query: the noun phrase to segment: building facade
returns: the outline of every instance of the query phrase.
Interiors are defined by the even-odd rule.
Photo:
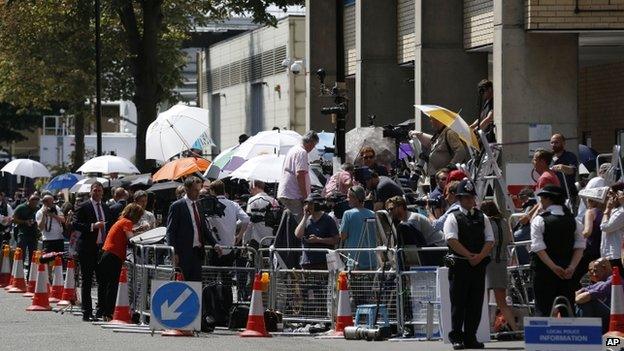
[[[307,66],[312,71],[324,66],[330,80],[343,78],[349,87],[350,107],[349,121],[355,126],[366,125],[370,114],[376,115],[375,125],[397,124],[415,116],[417,128],[428,130],[428,122],[412,108],[414,104],[437,104],[459,112],[469,123],[475,119],[479,111],[477,85],[481,79],[488,78],[494,82],[494,111],[498,140],[503,143],[502,161],[508,177],[517,169],[530,168],[529,141],[542,140],[545,134],[560,132],[568,138],[567,149],[575,151],[578,143],[589,144],[600,152],[609,152],[613,145],[624,138],[624,93],[624,0],[474,0],[452,1],[426,0],[308,0],[306,4],[308,37]],[[310,111],[308,118],[309,127],[317,129],[328,129],[326,121],[315,119]],[[309,111],[318,110],[325,103],[309,94]],[[316,91],[318,83],[310,76],[307,82],[308,91]],[[342,58],[333,62],[327,56]]]
[[[239,135],[244,134],[252,135],[260,131],[269,130],[275,127],[291,129],[301,133],[305,132],[305,82],[306,72],[293,73],[285,62],[303,61],[305,54],[305,16],[290,15],[279,20],[276,27],[263,27],[239,35],[206,48],[198,55],[198,88],[200,92],[199,106],[210,110],[210,135],[217,148],[216,152],[237,144]]]

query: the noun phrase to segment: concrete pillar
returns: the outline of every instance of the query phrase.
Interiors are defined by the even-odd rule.
[[[413,117],[413,86],[410,81],[413,75],[410,69],[400,67],[397,62],[397,9],[395,1],[364,0],[356,0],[356,35],[355,126],[368,126],[368,116],[374,114],[376,118],[375,124],[379,126],[392,123],[398,123]]]
[[[306,53],[305,61],[307,73],[306,80],[306,130],[313,129],[317,131],[333,131],[334,127],[329,116],[320,115],[321,108],[333,104],[333,99],[320,97],[320,85],[315,73],[320,68],[324,68],[327,74],[325,81],[330,87],[336,80],[337,63],[336,56],[336,0],[306,0]]]
[[[578,125],[577,100],[578,60],[578,34],[544,33],[532,33],[524,30],[524,2],[494,0],[494,45],[493,49],[494,99],[495,103],[494,113],[498,139],[502,143],[529,141],[529,123],[551,124],[553,133],[559,132],[569,137],[576,137]],[[525,143],[516,145],[504,145],[503,150],[502,167],[504,172],[508,163],[529,163],[529,145]],[[566,149],[574,153],[577,149],[578,140],[569,140],[566,144]]]
[[[442,106],[454,111],[460,111],[463,118],[469,123],[475,119],[478,113],[477,100],[477,85],[480,80],[488,77],[487,53],[483,52],[470,53],[465,51],[463,41],[463,1],[415,0],[415,18],[416,46],[414,82],[414,88],[415,104],[432,104]],[[430,130],[429,122],[418,126],[422,122],[421,118],[416,118],[416,129]]]

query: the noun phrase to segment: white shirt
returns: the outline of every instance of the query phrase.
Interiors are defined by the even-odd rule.
[[[254,223],[250,221],[244,242],[246,243],[253,239],[259,243],[261,243],[262,238],[273,236],[273,230],[271,227],[267,227],[263,222]],[[248,214],[256,211],[265,209],[267,206],[274,207],[278,206],[277,201],[264,192],[261,192],[248,199],[247,208]],[[270,244],[266,240],[263,244]]]
[[[304,146],[300,144],[291,147],[286,156],[283,165],[281,178],[278,187],[277,197],[298,200],[303,200],[304,196],[301,192],[297,179],[297,173],[302,171],[306,173],[305,182],[306,180],[306,190],[309,195],[310,191],[311,183],[309,174],[310,170],[307,151],[302,147]]]
[[[104,216],[104,212],[103,207],[101,202],[97,202],[95,201],[91,198],[90,200],[92,204],[98,222],[106,220],[100,216],[100,210],[103,217]],[[96,241],[97,244],[102,244],[103,242],[104,234],[104,230],[106,229],[99,229],[98,234]],[[91,226],[92,230],[93,228],[93,223]],[[105,226],[106,228],[106,223]]]
[[[622,236],[624,233],[624,210],[621,206],[612,210],[612,212],[608,219],[606,215],[604,216],[600,227],[602,231],[600,251],[601,249],[601,256],[610,259],[621,259]]]
[[[584,189],[591,189],[605,187],[607,186],[606,181],[602,176],[597,176],[591,179],[590,179]],[[576,219],[583,223],[586,210],[587,210],[585,201],[587,201],[581,197],[581,200],[579,204],[578,213]]]
[[[212,234],[219,245],[226,246],[233,246],[235,243],[236,229],[238,220],[242,224],[249,223],[250,219],[248,215],[242,209],[237,203],[228,199],[224,196],[221,195],[216,197],[224,206],[225,204],[224,216],[221,217],[215,216],[210,217],[210,223],[212,227]],[[229,250],[224,249],[223,252],[228,254]]]
[[[63,232],[63,227],[59,221],[51,217],[47,217],[44,229],[40,232],[42,233],[43,241],[55,240],[59,240],[64,239]],[[39,223],[42,219],[45,211],[47,211],[47,207],[44,206],[36,212],[35,219]],[[61,209],[55,205],[56,210],[57,214],[61,214]]]
[[[145,210],[144,213],[139,221],[136,226],[137,227],[144,226],[142,225],[148,224],[150,228],[139,231],[135,231],[135,233],[143,233],[156,227],[156,219],[153,213],[149,211]]]
[[[7,207],[7,216],[4,216],[0,214],[0,223],[4,225],[5,225],[8,223],[8,219],[12,217],[13,217],[14,211],[12,207],[7,203],[6,205]]]
[[[530,251],[535,253],[547,249],[546,245],[544,241],[543,235],[545,228],[545,223],[542,216],[538,215],[531,221],[530,228],[531,242]],[[586,245],[586,241],[582,234],[583,230],[583,225],[575,219],[576,227],[574,234],[575,237],[573,249],[584,249]],[[563,216],[564,212],[562,206],[558,205],[551,205],[545,210],[556,216]]]
[[[445,240],[448,242],[449,239],[455,239],[459,240],[459,230],[457,220],[454,213],[450,213],[444,223],[443,231],[444,231]],[[494,236],[491,224],[488,217],[484,215],[484,228],[485,242],[494,242]],[[469,211],[459,205],[459,210],[465,215]]]
[[[201,246],[201,242],[199,238],[200,233],[198,231],[198,227],[195,218],[193,204],[197,202],[197,201],[190,200],[186,194],[183,198],[184,198],[188,208],[190,215],[193,228],[193,247],[199,247]],[[200,215],[198,211],[198,213],[199,214],[201,219],[201,213]],[[196,209],[199,211],[199,208]]]

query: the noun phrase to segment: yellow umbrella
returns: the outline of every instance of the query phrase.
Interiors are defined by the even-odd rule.
[[[475,134],[472,131],[468,125],[459,114],[442,107],[435,105],[415,105],[416,108],[429,117],[435,119],[457,133],[460,138],[468,145],[476,149],[479,149],[479,144]]]

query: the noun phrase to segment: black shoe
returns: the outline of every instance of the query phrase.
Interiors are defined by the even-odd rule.
[[[97,321],[97,319],[91,315],[89,314],[83,314],[82,319],[82,321],[86,322],[90,322]]]
[[[453,350],[462,350],[466,348],[462,342],[453,342],[452,344]]]
[[[476,341],[472,341],[474,342],[465,342],[464,345],[466,349],[484,349],[484,344],[480,342]]]

